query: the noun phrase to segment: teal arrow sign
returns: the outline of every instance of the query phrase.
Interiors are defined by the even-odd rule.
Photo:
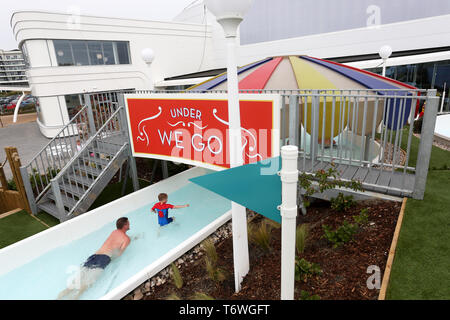
[[[200,186],[216,193],[224,197],[256,212],[276,222],[281,223],[281,217],[277,206],[281,205],[281,183],[280,176],[276,173],[281,170],[281,157],[275,157],[266,160],[233,168],[193,178],[190,181]]]

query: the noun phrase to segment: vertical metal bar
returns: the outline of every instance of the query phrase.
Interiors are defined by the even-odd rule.
[[[299,132],[298,128],[299,124],[299,111],[298,96],[292,95],[289,98],[289,144],[292,145],[298,145],[299,141]],[[284,98],[283,96],[283,100],[284,102]]]
[[[25,189],[27,197],[28,202],[33,215],[37,215],[37,209],[36,200],[32,189],[28,172],[27,167],[20,167],[20,171]]]
[[[426,185],[428,170],[432,147],[436,118],[438,107],[439,99],[436,95],[436,90],[429,90],[427,94],[427,102],[423,120],[417,161],[416,166],[415,183],[413,195],[414,199],[423,199]]]
[[[85,96],[85,100],[87,105],[87,109],[86,109],[89,126],[89,133],[91,136],[95,134],[96,132],[95,122],[93,114],[92,103],[91,105],[90,95],[86,94]]]
[[[379,98],[375,95],[374,109],[373,113],[372,130],[372,136],[371,141],[369,138],[369,146],[368,151],[366,157],[370,158],[369,159],[369,171],[372,166],[372,160],[373,160],[371,155],[372,149],[372,144],[376,143],[375,142],[375,134],[377,123],[378,110]]]
[[[318,90],[313,90],[313,95],[311,113],[311,143],[311,171],[315,170],[314,169],[314,163],[316,160],[318,150],[318,137],[319,115],[319,101]]]
[[[334,132],[335,114],[335,109],[336,97],[334,94],[332,97],[332,114],[331,119],[330,138],[330,161],[333,161],[333,152],[334,136]]]
[[[57,179],[53,179],[51,182],[51,184],[52,192],[55,198],[55,203],[59,213],[59,217],[58,217],[61,222],[65,221],[67,217],[66,218],[63,202],[61,196],[61,192]]]

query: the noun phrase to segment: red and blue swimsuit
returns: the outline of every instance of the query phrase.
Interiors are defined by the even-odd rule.
[[[157,202],[152,208],[152,210],[156,210],[156,211],[158,215],[158,222],[160,226],[163,226],[168,224],[172,222],[174,218],[169,218],[168,215],[168,209],[172,209],[175,207],[174,206],[170,204]]]

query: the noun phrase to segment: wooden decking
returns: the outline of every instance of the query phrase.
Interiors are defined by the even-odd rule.
[[[403,171],[392,171],[391,168],[375,166],[370,167],[362,165],[356,164],[335,164],[335,168],[341,180],[349,181],[352,180],[357,180],[361,182],[364,190],[385,194],[398,197],[412,197],[415,181],[415,175],[410,173],[403,173]],[[300,154],[298,162],[298,170],[301,172],[313,173],[319,170],[326,170],[331,168],[331,163],[324,160],[323,161],[317,160],[313,162],[309,159],[304,159]]]

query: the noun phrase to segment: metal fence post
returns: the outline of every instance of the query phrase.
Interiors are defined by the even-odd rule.
[[[37,215],[37,207],[36,202],[30,181],[28,173],[26,167],[20,167],[20,171],[22,178],[23,183],[27,197],[30,208],[33,215]]]
[[[311,148],[311,164],[313,168],[314,164],[314,163],[316,159],[318,151],[318,144],[319,136],[318,138],[319,124],[319,107],[320,99],[318,90],[314,90],[312,91],[313,97],[312,95],[311,120],[311,142],[310,140]]]
[[[139,184],[136,163],[135,159],[133,156],[131,147],[131,143],[129,134],[127,118],[126,114],[124,94],[120,92],[117,96],[118,102],[118,108],[122,108],[118,114],[122,132],[128,144],[128,156],[129,170],[132,180],[134,192],[135,191],[139,190]]]
[[[289,98],[289,144],[292,145],[299,145],[299,128],[300,124],[299,123],[299,97],[296,95],[291,95]]]
[[[417,162],[416,161],[415,183],[413,195],[413,198],[418,199],[423,199],[426,185],[427,177],[433,142],[434,133],[439,100],[436,96],[436,90],[428,90],[425,110],[423,120]]]
[[[87,94],[84,95],[85,102],[87,106],[87,113],[89,126],[89,130],[90,136],[93,136],[96,132],[96,128],[95,123],[92,106],[90,98],[91,95]]]
[[[59,218],[60,222],[67,220],[67,218],[65,214],[65,210],[61,195],[61,191],[59,187],[58,181],[56,179],[52,179],[51,182],[51,186],[53,194],[55,198],[55,203],[59,213]]]

